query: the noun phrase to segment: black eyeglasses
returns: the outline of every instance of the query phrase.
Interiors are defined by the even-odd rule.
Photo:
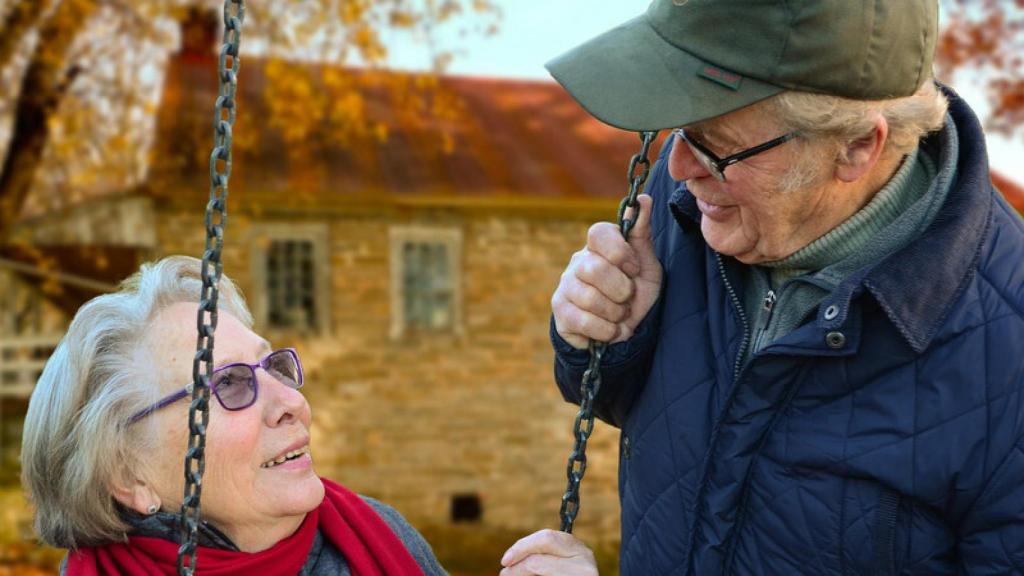
[[[725,182],[726,178],[724,174],[725,168],[731,165],[780,145],[796,137],[798,132],[794,131],[724,158],[720,158],[698,141],[687,134],[684,128],[677,128],[672,131],[682,140],[687,143],[694,155],[704,168],[718,181]]]
[[[245,409],[256,402],[258,395],[258,381],[255,372],[256,368],[262,368],[271,376],[290,388],[299,389],[303,384],[303,374],[301,365],[296,351],[290,347],[270,352],[256,364],[240,363],[231,363],[216,368],[211,375],[210,388],[219,402],[226,410],[235,411]],[[129,420],[130,425],[152,413],[184,398],[192,393],[193,383],[190,384],[133,415]]]

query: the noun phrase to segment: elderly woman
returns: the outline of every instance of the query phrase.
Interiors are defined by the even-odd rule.
[[[43,542],[72,550],[61,569],[63,574],[174,574],[179,537],[177,524],[183,491],[182,463],[186,446],[188,402],[200,281],[198,260],[178,256],[147,265],[125,282],[120,292],[95,298],[80,309],[37,383],[26,418],[22,453],[23,481],[36,508],[36,529]],[[252,573],[258,568],[263,574],[445,574],[427,543],[394,509],[316,475],[310,450],[311,407],[298,389],[303,385],[302,366],[294,349],[275,349],[251,329],[252,318],[240,293],[227,277],[221,278],[216,353],[220,365],[213,373],[202,504],[203,522],[199,529],[198,574]]]

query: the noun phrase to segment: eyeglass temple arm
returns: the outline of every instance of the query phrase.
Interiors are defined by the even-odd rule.
[[[132,424],[148,415],[184,398],[192,393],[193,384],[190,383],[174,394],[169,396],[132,416],[129,421],[129,424]]]
[[[726,158],[722,167],[734,164],[745,159],[786,142],[796,137],[799,134],[795,131],[768,141],[730,157]]]

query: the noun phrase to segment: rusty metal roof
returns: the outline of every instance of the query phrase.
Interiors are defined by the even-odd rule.
[[[288,143],[281,129],[270,124],[272,99],[282,97],[268,76],[269,61],[245,58],[239,76],[239,102],[231,193],[243,206],[248,200],[264,207],[313,209],[382,199],[414,201],[426,197],[453,201],[495,198],[530,200],[610,200],[620,198],[626,190],[626,166],[638,147],[637,135],[606,126],[591,117],[555,82],[497,78],[440,76],[434,89],[455,104],[447,114],[409,114],[407,98],[387,86],[429,84],[436,80],[411,73],[346,69],[323,64],[290,62],[286,66],[298,68],[324,89],[308,94],[309,102],[292,92],[292,105],[317,113],[314,98],[329,95],[327,78],[343,74],[346,82],[357,86],[367,134],[344,141],[332,134],[327,121],[300,143]],[[191,203],[209,193],[207,158],[212,144],[212,111],[217,89],[214,59],[191,54],[170,60],[159,117],[154,159],[148,186],[150,192],[169,201],[187,195]],[[1024,213],[1024,188],[995,172],[992,180],[1016,208]],[[373,136],[376,124],[387,125],[386,139]]]
[[[320,128],[298,143],[288,143],[280,126],[271,126],[273,98],[281,98],[279,86],[270,86],[269,61],[243,59],[239,80],[239,112],[235,127],[235,148],[231,194],[274,204],[321,206],[365,196],[496,197],[558,199],[615,199],[625,194],[628,161],[640,146],[637,135],[611,128],[593,119],[554,82],[528,80],[441,76],[427,93],[439,93],[452,104],[440,114],[409,114],[402,91],[389,88],[400,75],[407,84],[434,82],[427,77],[391,72],[344,70],[323,65],[289,63],[302,68],[316,86],[325,85],[340,73],[358,89],[368,135],[340,143],[324,120]],[[212,111],[217,92],[214,61],[179,57],[170,61],[159,117],[155,156],[148,187],[159,196],[170,199],[183,193],[208,194],[207,159],[212,141]],[[308,93],[308,104],[295,95],[290,104],[318,114],[316,100],[330,91]],[[375,138],[373,126],[387,124],[386,138]]]

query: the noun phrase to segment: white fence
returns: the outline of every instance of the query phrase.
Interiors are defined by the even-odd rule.
[[[0,338],[0,398],[29,398],[47,360],[62,337],[61,333]]]

